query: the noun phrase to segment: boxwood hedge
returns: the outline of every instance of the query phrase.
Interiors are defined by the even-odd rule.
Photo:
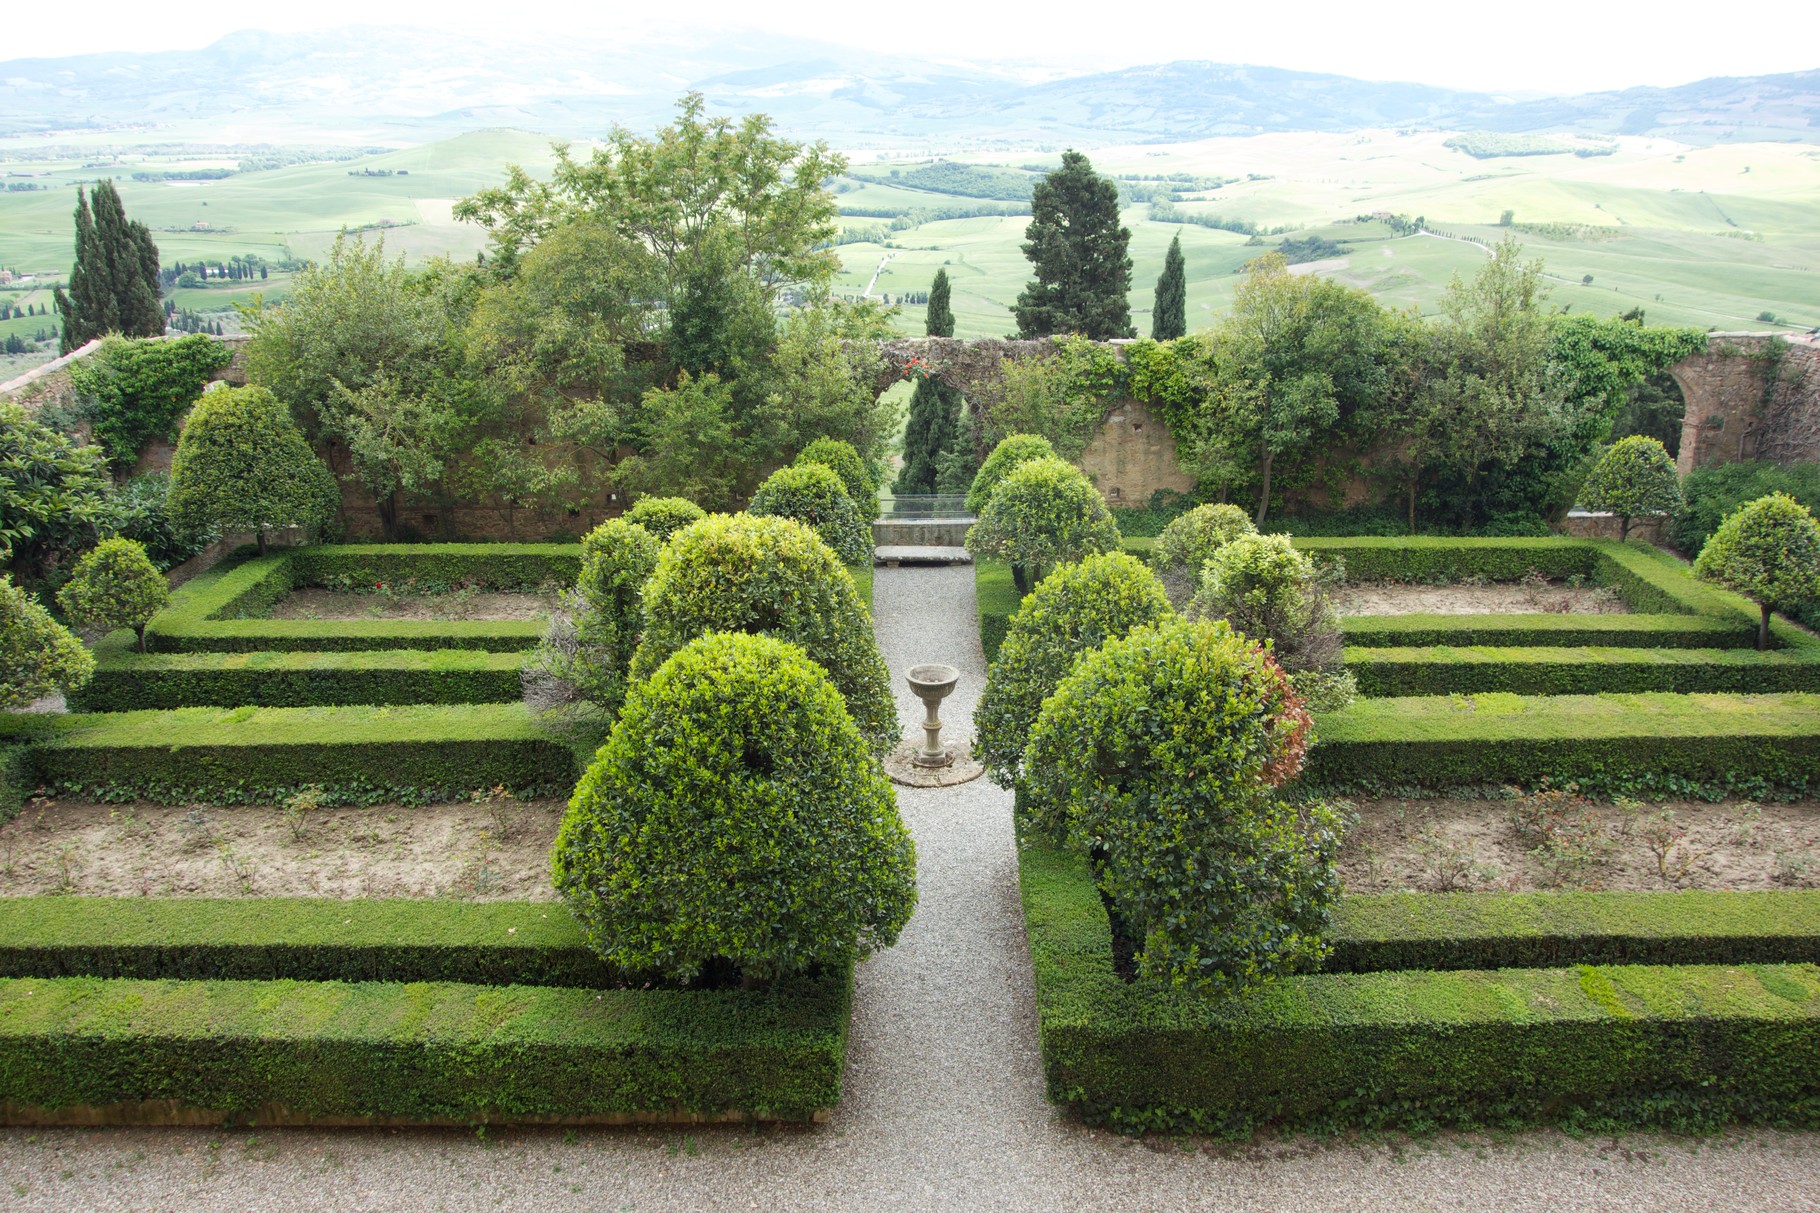
[[[1437,646],[1414,648],[1349,646],[1344,653],[1345,668],[1354,674],[1363,695],[1384,697],[1503,691],[1528,695],[1596,694],[1601,692],[1764,693],[1820,690],[1820,662],[1811,648],[1760,652],[1750,649],[1686,649],[1589,646],[1567,647]]]

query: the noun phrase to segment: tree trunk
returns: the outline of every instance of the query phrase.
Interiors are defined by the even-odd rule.
[[[396,541],[397,498],[395,492],[375,499],[382,526],[382,536],[384,541],[390,543]]]
[[[1417,529],[1416,518],[1416,506],[1418,483],[1418,477],[1412,473],[1408,488],[1407,507],[1409,534],[1414,535]]]
[[[1020,595],[1030,593],[1030,580],[1028,571],[1026,567],[1013,563],[1011,569],[1015,588]]]
[[[262,556],[266,555],[267,549],[266,534],[264,528],[256,528],[257,555]]]
[[[1761,615],[1759,635],[1757,647],[1759,651],[1767,651],[1769,642],[1769,628],[1772,611],[1770,606],[1766,604],[1760,604]]]
[[[1621,543],[1627,542],[1628,536],[1628,531],[1631,524],[1631,517],[1621,513],[1620,518],[1621,531],[1620,538]]]
[[[1262,526],[1267,515],[1271,486],[1274,454],[1266,449],[1261,469],[1262,483],[1258,508],[1254,520],[1254,525]]]
[[[142,624],[135,628],[138,640],[138,649],[141,654],[145,654],[147,652],[145,636],[145,625]]]

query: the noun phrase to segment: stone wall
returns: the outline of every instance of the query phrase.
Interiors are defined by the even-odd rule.
[[[1144,507],[1158,490],[1186,493],[1194,489],[1194,478],[1182,468],[1173,434],[1149,406],[1133,399],[1114,402],[1099,430],[1091,439],[1079,462],[1111,505]]]
[[[1678,466],[1683,474],[1702,466],[1762,458],[1780,463],[1820,459],[1820,349],[1809,339],[1791,339],[1778,334],[1713,334],[1707,352],[1684,360],[1669,369],[1687,402]]]

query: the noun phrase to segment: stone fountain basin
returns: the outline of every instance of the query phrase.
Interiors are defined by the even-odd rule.
[[[959,678],[959,672],[956,668],[943,664],[928,663],[911,667],[907,674],[907,679],[912,689],[920,699],[930,700],[945,698],[954,690]]]

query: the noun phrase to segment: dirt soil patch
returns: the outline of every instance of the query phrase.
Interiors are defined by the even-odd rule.
[[[548,856],[565,806],[562,800],[463,802],[429,805],[315,809],[298,821],[281,807],[175,807],[138,803],[115,805],[39,799],[0,830],[0,897],[67,892],[86,895],[182,897],[454,897],[478,900],[553,900]]]
[[[1689,801],[1596,803],[1562,793],[1544,793],[1511,800],[1456,799],[1355,801],[1356,822],[1345,836],[1340,862],[1344,885],[1351,892],[1584,889],[1656,891],[1675,889],[1775,889],[1820,887],[1820,800],[1765,804],[1736,800],[1713,804]]]
[[[272,607],[269,618],[289,620],[352,621],[362,620],[481,621],[546,620],[558,603],[555,594],[459,590],[441,594],[359,594],[315,588],[303,588],[293,591]]]
[[[1550,584],[1533,586],[1520,584],[1452,585],[1374,584],[1345,586],[1335,602],[1341,615],[1447,614],[1452,615],[1553,613],[1558,614],[1629,614],[1629,608],[1616,593],[1605,587]]]

